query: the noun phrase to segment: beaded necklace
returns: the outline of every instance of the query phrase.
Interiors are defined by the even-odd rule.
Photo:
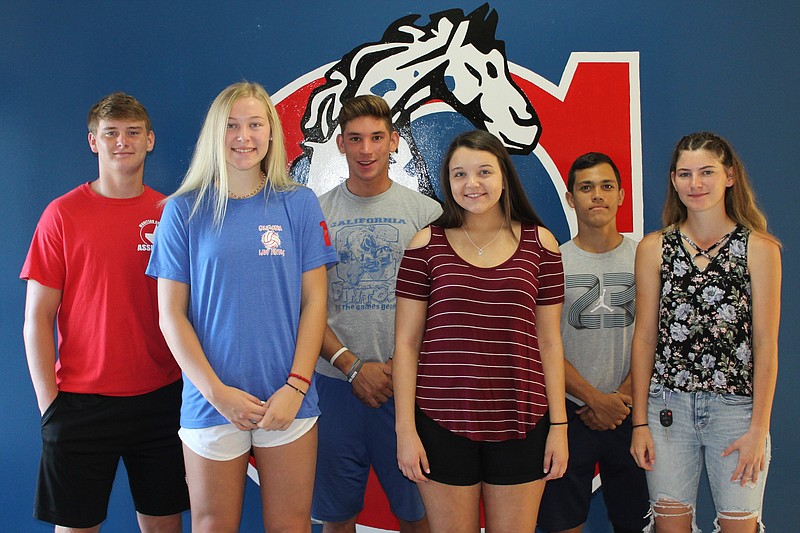
[[[228,193],[228,197],[232,199],[245,199],[250,198],[256,195],[264,186],[267,178],[266,174],[262,170],[261,175],[261,180],[259,184],[255,190],[247,194],[241,195],[234,193],[229,190]]]

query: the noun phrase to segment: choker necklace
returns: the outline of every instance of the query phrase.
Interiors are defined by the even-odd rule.
[[[503,222],[494,237],[487,243],[482,247],[477,246],[471,238],[469,234],[463,225],[461,227],[467,237],[469,241],[476,249],[479,256],[484,255],[485,248],[492,244],[497,238],[499,234],[504,227],[505,223]]]
[[[708,248],[704,249],[700,247],[681,231],[680,234],[683,239],[685,239],[688,244],[696,250],[696,252],[692,259],[702,256],[706,258],[710,261],[712,258],[709,253],[723,244],[730,238],[736,227],[726,234],[720,239]]]
[[[243,195],[239,195],[234,193],[229,190],[228,193],[228,197],[232,199],[245,199],[250,198],[256,195],[264,186],[267,178],[265,173],[262,170],[261,175],[261,180],[257,188],[250,193]]]

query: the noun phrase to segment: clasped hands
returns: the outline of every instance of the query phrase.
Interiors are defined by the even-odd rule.
[[[236,427],[241,430],[252,430],[258,428],[268,430],[286,430],[294,420],[302,404],[303,396],[288,385],[284,385],[265,401],[234,387],[226,386],[217,391],[211,403],[220,413]]]
[[[587,427],[593,430],[599,431],[615,429],[627,418],[631,411],[632,398],[628,395],[616,391],[612,393],[598,393],[592,400],[591,405],[588,403],[577,410],[576,413]]]

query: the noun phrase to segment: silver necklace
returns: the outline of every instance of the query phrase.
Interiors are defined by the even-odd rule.
[[[496,240],[499,235],[505,224],[503,222],[494,237],[487,243],[482,247],[480,247],[474,243],[469,234],[463,225],[461,227],[467,237],[469,241],[476,249],[479,256],[484,255],[484,250]]]

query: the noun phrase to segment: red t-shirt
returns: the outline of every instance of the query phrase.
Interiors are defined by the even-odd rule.
[[[147,187],[141,196],[127,199],[106,198],[94,192],[87,183],[54,200],[45,210],[37,226],[20,277],[34,280],[45,286],[63,291],[57,317],[58,351],[56,378],[59,390],[116,396],[129,396],[147,393],[174,382],[180,378],[180,369],[171,354],[159,329],[157,305],[157,282],[145,275],[155,229],[161,216],[161,194]]]
[[[503,264],[490,268],[475,267],[462,259],[451,248],[442,228],[432,226],[431,241],[424,247],[406,250],[398,275],[396,295],[402,297],[428,301],[427,319],[418,365],[416,404],[431,418],[448,430],[477,441],[501,441],[525,437],[548,409],[537,335],[535,311],[536,306],[562,303],[564,295],[563,272],[560,254],[549,251],[540,244],[536,227],[523,226],[518,250]]]

